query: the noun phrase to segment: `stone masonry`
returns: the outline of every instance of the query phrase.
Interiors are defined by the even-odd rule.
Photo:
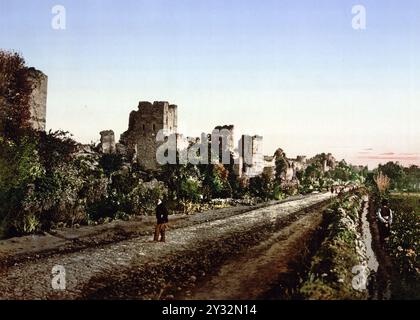
[[[106,154],[112,154],[116,153],[116,149],[115,136],[114,131],[110,130],[107,130],[100,132],[101,137],[100,148],[101,153]]]
[[[34,130],[45,131],[46,127],[46,109],[47,99],[48,81],[48,77],[42,72],[34,68],[29,68],[29,79],[32,84],[33,91],[30,100],[30,111],[31,117],[30,121],[31,125]]]
[[[115,144],[113,136],[113,132],[109,130],[101,132],[101,140],[100,149],[102,153],[122,153],[129,159],[137,162],[144,170],[153,171],[159,170],[160,166],[156,158],[156,152],[165,140],[157,141],[157,135],[161,129],[164,133],[163,137],[165,138],[175,134],[176,138],[175,140],[176,146],[170,146],[171,150],[174,148],[179,152],[187,150],[193,145],[201,141],[201,138],[185,138],[180,134],[177,133],[177,106],[169,104],[168,102],[140,102],[137,110],[130,113],[128,130],[122,134],[119,143]],[[263,137],[257,135],[253,136],[243,135],[238,144],[235,143],[234,136],[234,125],[224,125],[215,127],[211,135],[207,136],[207,143],[209,143],[209,154],[212,163],[222,163],[226,165],[233,165],[233,169],[235,174],[240,177],[243,175],[249,178],[257,176],[263,173],[266,164],[263,154]]]
[[[138,162],[140,166],[147,170],[157,170],[159,166],[156,159],[156,152],[158,148],[163,142],[156,142],[156,136],[160,130],[164,130],[166,136],[177,132],[177,106],[169,104],[168,102],[154,102],[153,104],[149,102],[140,102],[138,106],[138,110],[130,113],[128,130],[121,135],[120,143],[126,146],[128,155]]]
[[[215,140],[210,143],[217,145],[219,150],[218,155],[212,155],[212,160],[226,164],[231,163],[231,157],[233,156],[235,147],[234,136],[234,125],[226,125],[222,126],[216,126],[212,132],[211,139]]]
[[[243,174],[249,178],[257,176],[263,173],[264,167],[263,144],[263,137],[257,135],[253,136],[243,135],[240,141],[240,150],[243,156]]]

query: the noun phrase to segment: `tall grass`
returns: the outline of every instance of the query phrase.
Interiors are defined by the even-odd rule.
[[[389,189],[391,180],[390,178],[381,172],[379,172],[379,173],[374,179],[375,182],[380,193],[384,193]]]

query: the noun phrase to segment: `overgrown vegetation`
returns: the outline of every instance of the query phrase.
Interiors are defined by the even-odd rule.
[[[30,113],[29,109],[30,97],[32,90],[32,86],[29,77],[29,70],[25,65],[25,60],[17,53],[0,50],[0,132],[7,137],[12,139],[15,137],[19,136],[19,131],[25,130],[29,128]]]
[[[127,219],[130,215],[150,213],[154,210],[158,198],[164,197],[168,190],[164,184],[146,175],[136,166],[124,166],[124,160],[120,156],[92,154],[84,155],[78,153],[78,145],[67,132],[42,132],[32,130],[30,126],[30,114],[29,105],[32,87],[29,77],[30,70],[26,67],[24,59],[17,53],[0,51],[0,236],[12,236],[28,234],[48,230],[58,224],[68,225],[85,224],[117,218]]]
[[[420,169],[417,165],[412,165],[408,167],[403,166],[397,162],[389,162],[383,165],[379,165],[377,169],[373,170],[368,177],[368,183],[373,184],[372,180],[380,174],[389,178],[389,190],[397,192],[420,192]]]
[[[357,246],[358,234],[357,227],[359,223],[359,213],[361,209],[361,192],[354,195],[346,196],[345,198],[336,200],[335,204],[325,212],[325,218],[328,224],[326,236],[319,249],[312,260],[309,272],[299,291],[302,298],[313,300],[332,300],[355,299],[365,299],[367,296],[367,291],[359,291],[354,289],[352,285],[353,278],[355,275],[351,272],[354,266],[360,265],[361,260]]]
[[[396,275],[392,282],[392,290],[393,298],[398,299],[420,299],[420,206],[420,195],[408,196],[403,196],[391,196],[391,207],[395,213],[394,221],[387,246],[394,263]]]
[[[200,209],[200,207],[218,199],[228,199],[232,198],[256,201],[278,200],[297,193],[307,193],[327,190],[330,185],[359,180],[359,176],[344,161],[333,171],[325,173],[322,169],[326,154],[319,155],[313,163],[297,177],[285,180],[285,171],[290,170],[286,155],[280,149],[276,154],[276,175],[263,174],[252,178],[240,177],[235,173],[232,157],[232,165],[211,164],[207,165],[169,165],[162,167],[159,173],[147,173],[122,155],[102,154],[95,152],[84,152],[68,132],[43,132],[33,131],[30,126],[30,112],[29,108],[32,90],[30,78],[30,69],[26,67],[24,59],[17,53],[0,51],[0,236],[14,236],[46,231],[58,225],[70,226],[104,222],[114,219],[130,219],[132,215],[153,214],[158,198],[167,197],[170,210],[187,213]]]
[[[420,193],[414,193],[396,192],[394,190],[403,191],[415,191],[417,187],[419,168],[415,166],[405,168],[395,163],[389,162],[387,165],[381,166],[373,172],[368,182],[371,190],[372,202],[375,212],[379,209],[383,199],[387,199],[393,212],[393,221],[389,238],[383,239],[383,248],[388,253],[392,260],[394,270],[391,281],[392,299],[420,299],[420,263],[419,259],[420,245]],[[390,192],[392,188],[394,192]]]

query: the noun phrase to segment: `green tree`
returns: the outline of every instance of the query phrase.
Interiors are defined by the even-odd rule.
[[[103,154],[100,159],[99,162],[100,165],[108,177],[111,177],[112,173],[116,172],[121,169],[123,163],[122,156],[117,154]]]
[[[262,175],[257,176],[250,179],[250,186],[249,186],[251,194],[256,197],[258,197],[265,201],[269,200],[273,197],[274,185],[272,180],[268,175],[263,173]]]
[[[281,181],[287,170],[289,165],[288,164],[287,160],[283,157],[279,158],[278,157],[275,161],[275,171],[276,169],[275,178],[278,183],[279,182]]]
[[[29,70],[25,64],[25,60],[18,53],[0,50],[0,133],[9,138],[15,139],[20,133],[20,131],[30,128],[30,109],[29,109],[32,90],[32,85],[29,76]]]
[[[402,166],[398,163],[393,162],[389,162],[384,165],[379,165],[377,170],[381,172],[391,179],[391,189],[398,189],[402,188],[404,184],[403,182],[405,178],[405,173]]]
[[[37,229],[40,223],[38,218],[36,212],[25,210],[29,204],[24,202],[28,197],[34,193],[35,185],[36,181],[46,173],[41,163],[37,151],[36,143],[27,138],[22,139],[17,143],[0,137],[0,217],[3,228],[7,234],[14,235],[33,232]]]

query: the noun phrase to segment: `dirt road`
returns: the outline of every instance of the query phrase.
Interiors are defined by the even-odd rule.
[[[243,255],[230,259],[221,267],[217,273],[205,280],[195,289],[191,295],[182,298],[197,300],[209,299],[214,300],[240,300],[290,298],[294,295],[293,291],[297,286],[299,279],[299,274],[304,268],[306,254],[310,253],[312,242],[321,235],[322,213],[323,206],[305,213],[289,225],[274,233],[271,237],[246,251]]]
[[[167,244],[150,242],[150,236],[143,236],[98,247],[94,247],[70,253],[59,253],[6,267],[0,270],[0,299],[74,299],[97,298],[123,298],[150,299],[169,298],[180,296],[201,298],[206,286],[196,292],[190,290],[206,279],[206,274],[210,274],[220,266],[225,266],[224,272],[228,273],[235,269],[235,263],[228,259],[251,248],[250,252],[264,251],[268,248],[267,255],[251,266],[252,274],[257,274],[259,266],[270,265],[270,252],[276,255],[290,245],[289,253],[298,248],[303,235],[310,230],[319,217],[307,214],[312,206],[321,206],[333,196],[329,193],[312,195],[305,198],[274,205],[212,221],[202,221],[190,226],[169,230]],[[63,266],[65,270],[66,290],[56,290],[52,288],[52,268],[57,265]],[[245,285],[238,282],[231,285],[231,292],[242,291]],[[278,246],[279,239],[290,240]],[[208,286],[218,287],[216,279],[212,285],[210,281]],[[263,294],[256,291],[253,296]]]

